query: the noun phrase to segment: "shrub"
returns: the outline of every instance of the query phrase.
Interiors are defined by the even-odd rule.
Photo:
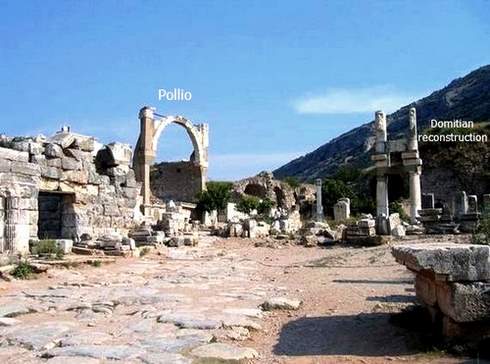
[[[18,279],[30,279],[35,270],[33,266],[31,265],[26,261],[20,261],[10,275]]]
[[[245,195],[240,198],[240,199],[236,206],[237,211],[244,213],[249,214],[254,210],[258,209],[260,203],[260,199],[255,196]]]
[[[490,245],[490,214],[487,214],[481,219],[480,224],[476,232],[473,234],[472,239],[473,243],[475,244]]]
[[[209,212],[216,210],[220,211],[225,209],[230,198],[231,194],[232,183],[228,182],[220,182],[217,181],[213,182],[207,182],[207,190],[200,192],[197,196],[198,202],[197,206],[200,211],[204,211]]]
[[[257,210],[258,214],[263,215],[267,215],[275,204],[273,201],[268,198],[265,198],[258,203]]]
[[[142,257],[148,254],[149,252],[150,254],[150,248],[148,247],[144,247],[140,252],[140,257]]]
[[[33,246],[31,250],[32,254],[43,255],[54,255],[56,258],[61,259],[64,255],[63,251],[57,245],[55,240],[41,240],[34,246]]]
[[[401,204],[400,201],[394,201],[389,204],[389,208],[390,214],[393,213],[398,213],[400,217],[400,219],[407,222],[410,221],[410,217],[407,215],[403,209]]]
[[[287,183],[290,187],[294,189],[299,187],[300,186],[300,182],[299,181],[296,177],[291,176],[287,176],[289,177],[284,178],[284,182]]]

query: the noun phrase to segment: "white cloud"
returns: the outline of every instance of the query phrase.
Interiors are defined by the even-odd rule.
[[[237,180],[255,175],[264,170],[271,171],[292,160],[306,153],[302,152],[286,152],[284,153],[248,153],[224,154],[210,155],[210,170],[209,174],[211,179],[218,180]]]
[[[298,99],[293,102],[293,106],[296,111],[301,114],[340,114],[359,113],[374,112],[378,110],[382,110],[386,112],[391,112],[395,111],[399,108],[417,100],[420,96],[402,92],[390,86],[377,86],[373,87],[352,89],[333,88],[327,90],[324,94],[311,95],[307,95]]]

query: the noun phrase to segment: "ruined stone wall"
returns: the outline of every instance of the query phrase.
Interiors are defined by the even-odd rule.
[[[234,183],[232,193],[235,201],[245,194],[255,196],[261,199],[267,198],[274,202],[276,206],[287,210],[291,210],[296,207],[300,208],[305,207],[311,210],[311,203],[315,201],[315,186],[307,184],[301,184],[298,188],[293,188],[288,184],[280,180],[274,179],[272,173],[268,172],[262,172],[256,176],[244,179]]]
[[[61,222],[61,237],[77,240],[85,232],[95,237],[114,230],[124,232],[131,227],[137,200],[141,187],[135,180],[133,171],[129,165],[132,156],[127,157],[129,147],[118,144],[110,144],[97,153],[95,139],[65,131],[56,134],[50,138],[41,137],[31,138],[11,138],[3,136],[0,139],[0,201],[3,201],[0,210],[0,252],[12,253],[17,252],[24,253],[28,251],[29,239],[45,238],[38,234],[39,213],[38,192],[70,195],[62,205]]]
[[[151,172],[150,183],[152,194],[156,197],[164,201],[169,200],[188,202],[195,202],[197,194],[203,190],[203,167],[191,161],[180,161],[178,162],[164,162],[154,165]]]

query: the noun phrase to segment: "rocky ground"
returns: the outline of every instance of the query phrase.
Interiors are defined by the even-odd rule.
[[[127,363],[208,363],[223,362],[205,358],[238,359],[258,363],[342,363],[425,362],[454,363],[465,361],[433,350],[420,339],[423,330],[413,331],[393,319],[393,315],[414,304],[413,276],[392,258],[389,247],[356,248],[343,246],[307,248],[289,245],[257,247],[255,242],[244,239],[223,239],[206,236],[201,238],[199,246],[174,248],[151,253],[143,258],[118,259],[114,264],[66,269],[53,269],[34,280],[0,282],[0,363],[102,363],[116,361]],[[268,308],[298,305],[297,299],[302,302],[298,309],[264,311],[260,305],[268,301]]]

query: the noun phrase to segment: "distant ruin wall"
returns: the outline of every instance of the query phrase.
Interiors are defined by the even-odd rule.
[[[156,197],[164,201],[170,200],[186,202],[195,202],[197,194],[203,190],[203,167],[194,162],[188,161],[182,161],[178,162],[164,162],[154,165],[151,170],[150,183],[152,194]]]
[[[82,234],[87,233],[96,237],[112,231],[124,232],[131,227],[138,195],[141,187],[135,180],[134,172],[130,167],[131,151],[128,146],[116,143],[107,145],[101,153],[97,153],[95,139],[65,131],[57,133],[51,138],[40,137],[30,138],[13,138],[0,136],[0,253],[28,253],[29,240],[48,237],[39,235],[39,193],[43,195],[42,205],[46,203],[46,196],[55,195],[71,196],[63,199],[62,214],[53,213],[48,219],[59,217],[55,224],[59,224],[55,229],[59,237],[77,240]],[[47,209],[42,211],[45,224],[46,214],[54,212]],[[44,232],[49,235],[49,229],[44,228]]]

